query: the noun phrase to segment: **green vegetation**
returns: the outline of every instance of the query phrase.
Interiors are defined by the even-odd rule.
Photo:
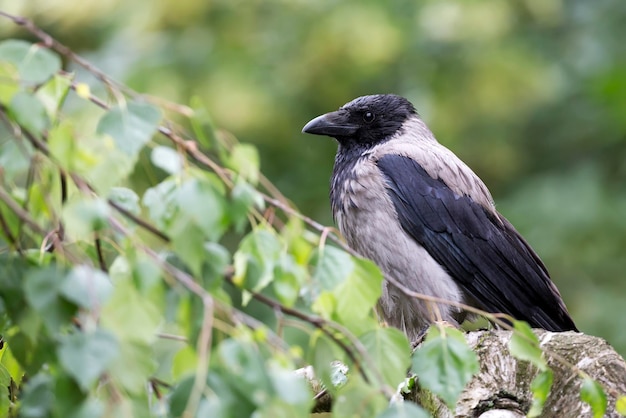
[[[335,414],[361,404],[363,416],[395,417],[415,413],[413,405],[387,405],[410,362],[408,341],[395,329],[380,328],[372,311],[383,279],[373,263],[353,256],[320,225],[332,224],[326,197],[335,144],[299,135],[304,122],[361,94],[393,91],[411,99],[438,138],[471,165],[491,188],[500,209],[543,257],[578,326],[586,333],[603,336],[624,355],[626,351],[625,316],[626,226],[626,3],[543,0],[539,1],[314,2],[302,0],[265,2],[168,0],[82,3],[0,0],[0,10],[25,15],[98,68],[79,66],[70,54],[32,45],[37,35],[2,17],[0,49],[0,325],[4,343],[0,350],[0,416],[18,401],[22,416],[177,416],[196,409],[199,416],[308,416],[314,394],[290,372],[310,363],[331,393],[339,393]],[[473,354],[452,330],[433,329],[414,358],[427,388],[451,405],[476,369]],[[538,409],[552,381],[533,334],[516,324],[519,335],[510,350],[543,371],[532,385]],[[607,397],[594,381],[586,379],[581,397],[601,416]],[[342,360],[353,370],[346,386],[334,387],[333,360]],[[437,376],[446,376],[454,385],[438,385]],[[287,198],[307,217],[290,208]]]

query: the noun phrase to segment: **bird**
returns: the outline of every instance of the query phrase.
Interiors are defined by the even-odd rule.
[[[377,308],[386,323],[403,331],[411,341],[418,340],[433,322],[442,321],[458,328],[464,320],[476,317],[458,305],[465,304],[493,314],[503,313],[517,320],[524,320],[532,327],[557,332],[578,330],[544,264],[536,253],[509,221],[496,210],[494,201],[486,185],[463,161],[437,140],[408,99],[394,94],[377,94],[358,97],[334,111],[314,118],[302,128],[303,133],[333,137],[338,143],[330,185],[330,200],[334,220],[349,247],[360,255],[375,262],[385,277]],[[424,300],[408,295],[405,290],[453,302],[449,304]]]

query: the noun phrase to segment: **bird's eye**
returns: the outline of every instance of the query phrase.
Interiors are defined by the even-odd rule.
[[[375,118],[375,114],[371,112],[368,111],[363,114],[363,120],[367,123],[371,123]]]

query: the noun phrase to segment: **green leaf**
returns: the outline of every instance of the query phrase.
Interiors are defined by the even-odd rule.
[[[51,155],[62,167],[68,170],[73,170],[80,163],[74,160],[77,158],[77,145],[74,136],[74,128],[68,121],[62,121],[51,128],[48,133],[48,144]]]
[[[145,391],[145,385],[156,369],[157,365],[151,347],[146,344],[133,341],[124,341],[119,343],[119,354],[116,359],[108,368],[108,372],[115,383],[125,390],[137,395]]]
[[[258,183],[260,162],[258,151],[253,145],[247,144],[241,144],[237,143],[232,149],[227,159],[226,164],[254,186]]]
[[[24,388],[22,398],[20,404],[20,417],[29,418],[44,418],[53,416],[53,410],[55,402],[52,377],[48,374],[39,373],[27,380]]]
[[[294,305],[298,297],[301,286],[304,282],[307,276],[307,271],[295,262],[290,254],[283,253],[279,259],[274,269],[274,279],[272,283],[274,291],[280,302],[290,307]]]
[[[18,68],[10,62],[0,61],[0,103],[7,105],[9,104],[13,96],[20,90]]]
[[[602,418],[606,411],[608,401],[605,393],[601,385],[590,377],[586,376],[583,378],[580,395],[582,400],[591,406],[594,418]]]
[[[68,75],[63,75],[55,74],[47,83],[37,90],[36,95],[38,99],[42,102],[50,120],[56,120],[60,110],[70,89],[72,81]]]
[[[350,377],[347,384],[339,389],[336,399],[333,405],[332,417],[341,418],[374,417],[386,409],[388,405],[387,399],[380,393],[379,388],[366,384],[361,377],[355,374]]]
[[[377,416],[377,418],[430,418],[431,415],[422,408],[411,402],[405,401],[392,404],[387,409]]]
[[[8,109],[10,114],[18,125],[27,130],[32,134],[41,137],[43,133],[47,130],[50,125],[50,121],[46,111],[42,103],[34,96],[25,92],[19,92],[12,97]]]
[[[162,169],[170,174],[174,174],[178,173],[182,170],[183,166],[183,159],[180,154],[173,149],[169,147],[161,146],[157,146],[152,150],[151,155],[151,160],[154,165]]]
[[[175,234],[170,234],[172,246],[176,253],[187,265],[194,275],[200,275],[205,256],[204,246],[205,240],[205,236],[199,228],[191,222],[186,224],[181,223],[181,227],[177,229]]]
[[[351,272],[354,267],[352,256],[339,248],[327,246],[317,252],[317,261],[315,264],[315,271],[313,277],[313,282],[322,290],[334,290],[340,284],[346,280],[346,278]]]
[[[80,197],[70,201],[63,209],[62,216],[67,233],[72,239],[77,240],[92,241],[94,237],[92,233],[102,230],[108,226],[108,218],[110,213],[110,209],[106,202],[100,198]]]
[[[231,220],[235,227],[236,231],[241,232],[248,223],[248,217],[250,210],[254,207],[261,209],[264,209],[264,202],[260,193],[252,186],[247,182],[240,178],[238,178],[235,185],[231,191],[231,202],[229,214],[230,214]]]
[[[139,204],[139,198],[136,193],[132,190],[128,188],[122,187],[112,187],[108,194],[108,199],[124,209],[129,212],[135,215],[139,215],[141,211]]]
[[[176,212],[176,207],[173,203],[176,193],[178,185],[174,178],[169,178],[151,188],[147,189],[142,199],[142,204],[148,209],[150,218],[156,225],[159,229],[166,229],[170,224]]]
[[[282,246],[277,235],[272,230],[260,227],[255,229],[242,240],[238,249],[234,256],[235,262],[235,270],[234,281],[245,288],[258,291],[264,288],[273,280],[274,274],[274,269],[281,254]]]
[[[402,332],[394,328],[379,328],[363,335],[359,338],[362,342],[377,368],[382,375],[386,384],[394,388],[405,379],[411,362],[410,357],[411,352],[408,340]]]
[[[412,371],[417,374],[420,384],[444,400],[450,408],[454,408],[458,397],[466,385],[479,370],[479,363],[476,355],[468,346],[463,335],[459,330],[448,328],[440,329],[433,325],[429,330],[425,342],[414,352],[412,362]]]
[[[531,383],[530,387],[533,397],[531,407],[527,415],[528,418],[539,417],[541,416],[544,406],[550,392],[553,381],[553,374],[550,369],[546,369],[538,374]]]
[[[620,414],[624,416],[626,416],[626,396],[622,394],[616,401],[616,411]]]
[[[134,341],[142,343],[151,343],[156,339],[156,335],[158,328],[162,321],[162,314],[151,301],[140,294],[130,281],[126,280],[121,280],[116,282],[112,295],[102,309],[101,316],[101,324],[107,329],[112,331],[120,340],[129,341]]]
[[[97,330],[92,333],[77,332],[63,337],[57,351],[57,355],[61,364],[64,368],[76,381],[83,391],[87,391],[91,386],[112,363],[119,356],[119,349],[117,341],[113,335],[103,330]]]
[[[75,305],[68,302],[61,297],[61,290],[66,279],[64,271],[54,266],[33,270],[26,274],[24,288],[26,298],[29,304],[40,316],[47,328],[53,333],[63,326],[69,324],[77,309]]]
[[[277,363],[273,362],[269,364],[268,370],[273,389],[276,395],[283,403],[294,408],[288,408],[294,417],[296,416],[309,417],[310,411],[313,403],[312,394],[305,380],[293,373],[293,370],[288,370],[277,365]]]
[[[527,323],[522,321],[514,321],[514,330],[509,345],[509,350],[512,356],[520,360],[528,361],[543,371],[548,369],[547,363],[543,357],[543,353],[541,349],[539,340]]]
[[[0,364],[0,416],[9,416],[10,396],[9,392],[9,388],[11,385],[11,375],[3,364]]]
[[[79,265],[74,267],[60,287],[60,293],[68,300],[81,307],[88,309],[96,309],[100,308],[110,295],[113,289],[110,281],[107,275],[101,271],[84,265]]]
[[[352,270],[346,280],[339,285],[333,292],[337,301],[337,315],[348,325],[355,325],[364,319],[374,308],[382,292],[382,286],[383,276],[379,269],[372,261],[360,258],[352,257]]]
[[[171,209],[171,219],[165,230],[174,238],[178,235],[182,240],[188,232],[189,225],[195,227],[209,240],[215,241],[221,237],[228,225],[226,202],[222,191],[217,189],[208,176],[199,178],[191,178],[179,185],[175,191],[168,196]],[[166,202],[160,201],[161,206]]]
[[[111,108],[100,120],[97,127],[97,133],[108,135],[113,138],[117,147],[129,156],[135,158],[143,146],[148,143],[157,130],[161,115],[159,109],[152,105],[147,103],[129,102],[126,107],[118,106]]]
[[[222,377],[232,391],[239,394],[248,401],[258,407],[262,405],[273,396],[274,391],[272,383],[267,373],[264,360],[259,351],[249,343],[240,342],[233,339],[229,339],[222,342],[219,346],[217,352],[221,361]]]
[[[337,387],[347,383],[347,378],[345,373],[340,376],[335,376],[336,366],[335,368],[332,363],[341,358],[341,354],[337,352],[336,347],[330,341],[321,331],[317,330],[311,335],[309,344],[310,348],[307,352],[307,363],[313,367],[316,376],[331,393],[335,393]],[[338,378],[333,380],[334,376]],[[344,366],[345,370],[348,367]]]
[[[25,259],[11,256],[8,253],[0,254],[0,299],[2,310],[6,310],[7,313],[12,320],[17,323],[24,314],[28,307],[26,301],[24,278],[28,273],[30,265]]]
[[[8,183],[12,182],[21,177],[25,177],[29,169],[31,162],[31,157],[33,154],[32,147],[29,143],[22,141],[18,141],[16,139],[0,142],[0,167],[2,167],[4,179]]]
[[[22,81],[29,84],[40,84],[44,82],[61,69],[61,60],[57,55],[44,47],[20,40],[7,40],[0,43],[0,56],[2,60],[13,63],[17,68]]]

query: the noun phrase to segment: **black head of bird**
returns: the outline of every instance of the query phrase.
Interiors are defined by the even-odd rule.
[[[531,326],[553,331],[577,330],[541,259],[507,220],[497,212],[488,189],[473,171],[449,150],[439,143],[406,98],[387,94],[359,97],[335,111],[317,117],[304,126],[302,132],[333,137],[339,144],[331,181],[331,202],[334,218],[350,247],[363,256],[374,261],[389,280],[385,280],[379,306],[383,317],[388,323],[403,330],[412,339],[417,338],[425,326],[438,319],[458,325],[466,318],[466,312],[451,304],[427,302],[410,296],[390,282],[395,281],[414,292],[476,307],[492,313],[503,313],[528,322]]]

